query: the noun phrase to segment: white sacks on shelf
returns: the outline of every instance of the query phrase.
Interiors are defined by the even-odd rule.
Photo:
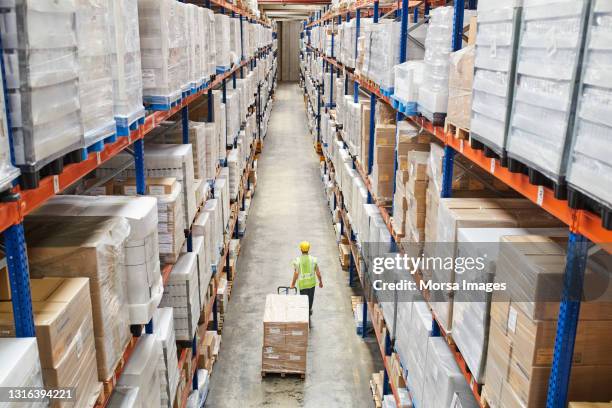
[[[160,270],[157,223],[157,201],[153,197],[93,196],[59,195],[52,198],[39,209],[34,212],[33,216],[53,217],[67,221],[74,219],[96,216],[108,217],[112,216],[125,218],[129,223],[129,236],[125,243],[125,256],[122,260],[125,272],[122,276],[122,285],[126,290],[126,302],[129,310],[130,324],[145,324],[149,322],[161,299],[163,291]]]
[[[583,47],[588,15],[589,0],[560,0],[554,3],[554,7],[549,7],[536,0],[524,0],[520,38],[517,61],[517,71],[510,126],[507,144],[508,156],[530,167],[556,183],[563,183],[566,172],[567,152],[570,148],[577,97],[581,51]]]
[[[514,81],[521,12],[523,0],[484,0],[478,3],[478,30],[475,47],[475,61],[471,126],[471,137],[487,146],[501,156],[505,155],[506,140],[514,88]]]
[[[139,389],[139,402],[142,407],[156,407],[160,405],[161,398],[160,393],[160,384],[159,371],[156,369],[162,352],[160,343],[154,334],[143,334],[138,339],[131,356],[127,362],[123,371],[117,382],[118,385],[136,387]]]
[[[161,408],[172,408],[176,395],[179,381],[178,360],[176,342],[173,319],[173,308],[161,308],[157,309],[153,324],[156,337],[161,346],[162,351],[158,365],[158,370],[160,373],[160,378]]]
[[[186,20],[185,5],[173,0],[138,0],[138,10],[140,37],[140,44],[142,56],[142,67],[143,95],[145,103],[161,109],[165,106],[169,106],[181,98],[184,85],[188,82],[184,71],[188,70],[187,57],[188,50],[185,29],[185,25],[181,25],[181,20]]]
[[[211,9],[205,8],[200,8],[203,10],[205,23],[205,34],[202,40],[205,44],[204,47],[206,50],[206,59],[204,63],[207,67],[206,74],[208,78],[216,73],[216,43],[215,14]]]
[[[43,382],[36,338],[0,338],[0,387],[7,389],[13,389],[23,387],[40,388],[44,387]],[[43,401],[34,402],[33,400],[27,407],[32,408],[40,408],[47,407],[47,403]],[[14,404],[2,405],[8,407]],[[21,405],[21,403],[15,403],[14,405]]]
[[[214,14],[215,24],[215,39],[216,61],[216,69],[219,73],[229,69],[231,64],[230,45],[230,17],[224,14]]]
[[[110,0],[111,15],[110,20],[111,62],[113,81],[113,97],[114,113],[119,135],[125,136],[129,135],[128,126],[137,119],[144,118],[142,76],[140,44],[137,1]]]
[[[439,123],[447,110],[448,96],[449,62],[449,57],[452,50],[453,17],[454,13],[453,7],[440,7],[432,10],[425,43],[424,71],[423,82],[419,89],[419,110],[426,118],[435,123]]]
[[[202,29],[200,15],[200,7],[193,4],[186,4],[187,26],[187,45],[188,73],[188,80],[191,92],[196,92],[201,85],[204,77],[202,67],[203,58],[202,53]]]
[[[110,0],[77,0],[76,26],[77,30],[78,58],[78,81],[82,123],[84,135],[83,147],[87,147],[107,137],[114,135],[116,130],[113,107],[113,82],[111,60],[111,45],[109,37]]]
[[[196,331],[198,320],[200,316],[198,285],[198,272],[196,255],[193,253],[183,253],[173,267],[169,278],[164,289],[164,294],[160,306],[163,307],[172,307],[174,310],[174,326],[176,339],[182,341],[191,341]]]
[[[242,56],[241,43],[241,23],[240,19],[235,17],[236,18],[230,18],[230,59],[233,64],[239,64]]]
[[[75,1],[55,2],[48,2],[41,8],[30,2],[20,2],[4,1],[1,16],[0,27],[3,43],[7,90],[9,95],[14,153],[16,164],[31,173],[38,170],[49,162],[79,148],[82,143],[83,130],[81,120],[78,86],[78,69],[75,19],[77,10]]]
[[[582,84],[579,96],[579,103],[568,172],[568,181],[571,186],[608,208],[612,208],[612,166],[610,162],[612,141],[612,60],[610,56],[610,44],[612,44],[612,10],[608,1],[602,0],[594,0],[583,64]]]

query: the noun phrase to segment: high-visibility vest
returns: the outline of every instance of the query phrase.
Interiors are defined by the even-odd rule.
[[[317,259],[315,257],[308,255],[301,255],[294,260],[293,264],[299,274],[297,283],[298,289],[307,289],[312,288],[316,286],[316,279],[315,272],[317,263]]]

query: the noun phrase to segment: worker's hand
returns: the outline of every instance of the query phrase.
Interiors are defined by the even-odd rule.
[[[322,288],[323,288],[323,282],[321,281],[319,281],[319,287]]]

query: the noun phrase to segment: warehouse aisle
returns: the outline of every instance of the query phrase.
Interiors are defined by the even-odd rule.
[[[278,88],[263,153],[258,163],[258,182],[238,263],[238,271],[224,325],[220,356],[213,369],[210,392],[205,406],[213,408],[276,407],[370,407],[372,403],[369,381],[371,374],[383,367],[374,341],[365,342],[356,335],[350,300],[351,290],[347,284],[347,273],[341,270],[330,214],[323,194],[318,163],[308,132],[302,94],[296,83],[281,83]],[[323,289],[317,288],[309,344],[306,380],[290,377],[269,376],[263,379],[260,374],[263,327],[262,320],[266,295],[276,291],[277,286],[289,286],[292,275],[290,261],[299,254],[298,243],[303,240],[311,241],[311,253],[319,259],[324,285]]]

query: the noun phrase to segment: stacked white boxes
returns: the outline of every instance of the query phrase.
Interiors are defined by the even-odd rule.
[[[570,146],[578,92],[578,79],[586,27],[588,22],[588,10],[589,0],[562,0],[555,2],[553,8],[537,0],[524,0],[513,106],[507,144],[508,156],[530,167],[554,182],[564,182],[567,160],[567,153]]]
[[[207,179],[206,168],[206,152],[205,129],[206,123],[200,122],[189,121],[188,132],[189,143],[192,147],[194,172],[194,179]],[[182,128],[181,123],[172,123],[169,130],[158,135],[153,139],[154,143],[161,144],[183,144],[183,139]]]
[[[228,155],[227,163],[229,170],[229,195],[232,200],[237,200],[240,183],[241,174],[240,167],[240,162],[238,156],[238,152],[236,149],[232,149]]]
[[[426,50],[424,59],[425,65],[423,82],[419,89],[419,96],[418,100],[420,112],[432,122],[439,123],[441,119],[436,114],[443,114],[447,113],[448,97],[449,69],[449,58],[452,51],[452,40],[454,11],[453,7],[439,7],[431,11],[430,15],[431,17],[425,43]]]
[[[230,26],[230,59],[233,64],[237,64],[240,62],[242,54],[241,45],[241,39],[240,18],[229,18]]]
[[[0,338],[0,387],[13,389],[22,387],[43,388],[43,384],[42,373],[39,358],[36,338]],[[42,408],[47,406],[47,402],[41,401],[37,402],[27,402],[13,404],[23,406],[30,408]],[[1,405],[8,407],[14,405],[9,403]]]
[[[185,225],[190,225],[195,217],[196,209],[195,201],[194,182],[192,148],[190,144],[148,144],[145,149],[145,161],[146,177],[175,177],[182,186],[185,221]],[[116,169],[123,167],[131,157],[128,153],[122,152],[101,165],[96,171],[97,177],[103,177],[116,173]],[[127,177],[135,177],[135,172],[133,165],[121,174]]]
[[[207,8],[203,8],[205,19],[206,33],[202,40],[206,44],[207,50],[206,54],[207,58],[206,62],[208,67],[207,74],[209,76],[216,74],[216,60],[217,56],[216,41],[216,34],[215,15],[212,10]]]
[[[193,236],[192,252],[196,254],[197,259],[198,271],[199,297],[200,305],[200,310],[204,310],[207,292],[212,276],[212,266],[211,268],[209,253],[207,252],[208,248],[205,247],[206,241],[204,236]],[[185,253],[187,251],[186,244],[183,249]]]
[[[110,4],[109,0],[78,0],[76,18],[78,53],[79,93],[84,140],[83,148],[114,134],[116,128],[113,109],[113,83],[111,63],[111,45],[108,36]]]
[[[180,250],[186,238],[184,232],[186,228],[185,221],[183,201],[182,187],[181,183],[175,181],[172,185],[170,194],[151,194],[157,198],[158,220],[159,253],[161,261],[165,263],[176,263]]]
[[[83,133],[79,101],[77,47],[75,20],[77,8],[74,1],[59,3],[47,3],[42,10],[28,2],[16,4],[10,1],[5,1],[0,29],[3,41],[6,81],[10,109],[15,162],[23,171],[34,172],[51,161],[80,147]]]
[[[204,179],[210,182],[215,179],[216,174],[217,164],[219,163],[218,156],[218,150],[219,152],[218,144],[219,142],[217,133],[215,123],[205,123],[203,128],[204,132],[204,140],[205,146],[204,150],[205,154],[204,160],[205,164],[204,175]]]
[[[218,155],[218,160],[223,161],[226,157],[226,135],[227,131],[226,124],[225,105],[222,101],[222,90],[213,90],[212,94],[213,98],[213,118],[217,137]]]
[[[399,63],[400,55],[400,34],[401,23],[388,20],[384,20],[378,23],[370,25],[366,34],[366,48],[364,58],[364,65],[363,70],[365,75],[384,89],[391,89],[394,85],[394,77],[392,67]]]
[[[225,167],[221,169],[220,173],[215,182],[215,187],[214,198],[219,200],[221,208],[220,208],[222,215],[222,222],[223,230],[225,231],[229,223],[231,209],[230,206],[230,197],[229,168]]]
[[[160,374],[160,391],[161,397],[160,399],[162,408],[172,408],[176,394],[179,381],[178,360],[176,343],[173,320],[173,309],[168,307],[157,309],[154,324],[154,328],[157,339],[161,346],[162,352],[160,355],[158,366]]]
[[[174,42],[178,48],[185,50],[180,55],[179,75],[181,86],[181,90],[183,94],[190,90],[188,59],[188,33],[186,29],[187,25],[188,15],[187,9],[188,4],[182,2],[178,2],[178,6],[176,9],[176,24],[171,26],[173,29]]]
[[[138,0],[139,26],[142,63],[143,96],[146,104],[150,104],[155,108],[164,109],[180,99],[182,95],[182,89],[187,81],[184,72],[188,67],[186,63],[187,53],[187,41],[184,34],[185,25],[180,24],[181,17],[186,17],[184,5],[174,0]]]
[[[140,399],[140,390],[138,387],[124,386],[117,385],[113,390],[113,391],[107,405],[108,408],[144,408]]]
[[[478,3],[478,31],[475,48],[476,48],[471,123],[471,137],[487,146],[501,156],[505,155],[506,140],[513,94],[516,63],[516,50],[518,43],[522,0],[485,0]]]
[[[230,17],[224,14],[214,14],[215,24],[215,39],[216,61],[216,67],[217,71],[223,71],[228,70],[231,64],[230,45]]]
[[[213,254],[211,261],[214,265],[218,265],[224,244],[223,236],[224,232],[224,228],[222,218],[222,212],[219,200],[217,199],[210,199],[205,203],[203,211],[209,213],[212,234]]]
[[[225,103],[226,111],[226,145],[228,146],[233,145],[235,139],[238,135],[240,124],[240,95],[236,89],[226,89],[226,99]]]
[[[8,129],[7,118],[6,114],[2,114],[0,117],[0,191],[10,188],[12,180],[19,176],[19,171],[12,165],[11,158]],[[6,112],[6,108],[4,96],[4,91],[0,96],[0,112]]]
[[[418,103],[419,89],[423,82],[425,67],[424,61],[406,61],[405,63],[399,64],[394,67],[394,78],[395,82],[394,97],[406,104],[412,104],[413,106]]]
[[[160,342],[157,340],[156,335],[148,334],[143,334],[138,339],[131,356],[126,365],[118,381],[118,385],[136,387],[139,389],[139,402],[142,407],[155,407],[160,406],[161,398],[159,372],[157,368],[162,351]]]
[[[114,113],[119,135],[126,136],[130,133],[128,127],[137,119],[144,117],[143,98],[143,75],[141,65],[140,38],[139,30],[138,7],[136,1],[110,0],[111,10],[110,27],[111,49],[112,55],[113,95]]]
[[[161,299],[162,291],[157,224],[157,200],[152,197],[96,196],[58,195],[53,197],[32,215],[37,216],[53,217],[67,220],[74,217],[109,216],[123,217],[129,222],[130,226],[129,236],[125,243],[125,256],[123,261],[126,274],[121,275],[122,285],[126,290],[130,324],[145,324],[149,322]]]
[[[212,276],[213,268],[216,268],[216,263],[213,261],[218,258],[217,251],[216,253],[217,248],[213,243],[213,227],[212,225],[213,221],[210,213],[203,211],[198,214],[198,215],[192,227],[192,233],[194,238],[202,238],[204,247],[204,273],[203,278],[200,279],[200,292],[202,295],[202,282],[206,283],[206,277],[208,273],[205,268],[209,269]],[[201,299],[205,299],[205,296],[201,297]],[[198,260],[199,265],[201,260]],[[206,292],[204,289],[204,295]]]
[[[187,47],[188,69],[188,80],[192,92],[195,92],[202,84],[203,73],[202,70],[202,63],[203,59],[202,54],[202,44],[200,34],[201,36],[202,29],[199,11],[200,7],[193,4],[185,4],[187,19]]]
[[[612,112],[610,108],[612,104],[612,61],[609,57],[609,46],[612,42],[611,31],[612,11],[608,2],[604,0],[594,0],[583,66],[582,86],[579,96],[579,103],[568,172],[568,181],[570,185],[608,208],[612,208],[612,191],[609,187],[612,182],[612,166],[610,162],[610,152],[612,129]]]
[[[182,253],[173,268],[165,288],[160,307],[172,307],[174,310],[174,324],[176,339],[182,341],[191,341],[195,333],[200,314],[199,301],[199,292],[197,259],[195,253]]]

